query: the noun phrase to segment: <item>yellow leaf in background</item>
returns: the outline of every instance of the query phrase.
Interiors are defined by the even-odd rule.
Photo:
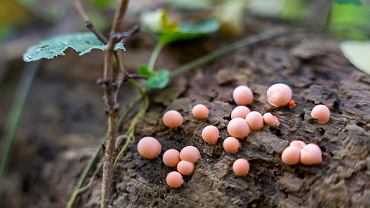
[[[161,20],[163,32],[175,32],[179,30],[179,23],[176,21],[171,19],[168,12],[167,11],[163,11],[161,18]]]
[[[0,0],[0,28],[2,28],[12,26],[16,26],[24,22],[28,18],[28,14],[25,8],[18,4],[16,0]]]
[[[160,9],[157,10],[152,12],[147,12],[143,14],[142,13],[141,20],[144,30],[146,29],[151,31],[155,33],[172,32],[178,32],[180,27],[178,22],[170,18],[169,14],[166,10]]]
[[[221,24],[221,32],[226,36],[230,37],[234,37],[240,35],[243,31],[243,14],[246,7],[246,1],[244,0],[228,0],[230,1],[226,1],[218,7],[215,13],[216,18],[218,19]]]

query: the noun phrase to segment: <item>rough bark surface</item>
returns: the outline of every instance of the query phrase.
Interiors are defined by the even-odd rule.
[[[170,87],[160,92],[153,93],[150,107],[144,118],[139,122],[137,130],[137,141],[130,145],[124,156],[119,161],[115,169],[113,203],[117,207],[328,207],[370,207],[370,77],[354,68],[341,54],[338,47],[338,42],[315,33],[297,33],[265,42],[246,49],[242,49],[202,67],[175,80]],[[243,141],[240,152],[234,155],[225,153],[222,148],[222,140],[227,137],[226,125],[230,119],[230,113],[234,105],[231,95],[233,89],[239,84],[245,84],[251,87],[255,94],[255,100],[249,108],[262,112],[271,112],[279,118],[281,125],[277,128],[265,127],[260,131],[254,132]],[[193,175],[185,178],[184,188],[170,190],[165,183],[165,177],[172,169],[165,166],[160,158],[166,149],[174,148],[179,150],[187,145],[193,145],[199,148],[202,156]],[[289,142],[296,139],[318,144],[323,151],[323,164],[314,166],[285,166],[280,159],[280,155]],[[48,179],[52,178],[58,181],[68,180],[69,185],[61,184],[56,185],[55,190],[71,190],[88,157],[78,162],[75,157],[73,161],[60,158],[54,162],[72,166],[63,168],[49,163],[50,167],[64,172],[52,173],[36,182],[30,182],[30,191],[41,190],[36,188],[43,182],[50,186]],[[282,81],[293,88],[296,108],[272,108],[267,104],[265,94],[269,85]],[[136,143],[142,136],[154,136],[162,143],[162,154],[157,159],[149,161],[140,157],[136,150]],[[179,110],[184,117],[184,124],[176,130],[170,130],[162,124],[161,119],[164,112],[171,109]],[[310,111],[314,105],[319,103],[327,105],[331,110],[332,114],[329,124],[318,125],[310,116]],[[42,198],[28,201],[38,205],[62,206],[68,198],[60,191],[56,193],[44,193]],[[82,196],[81,207],[98,207],[100,198],[100,174],[90,191]],[[217,126],[221,133],[221,138],[216,145],[208,145],[200,138],[202,127],[210,124]],[[232,162],[238,158],[245,158],[249,160],[252,169],[247,177],[236,177],[231,170]],[[205,121],[194,120],[191,116],[191,107],[198,103],[202,103],[210,107],[210,118]],[[93,101],[94,107],[101,104],[98,99]],[[103,126],[96,132],[102,134]],[[50,196],[60,196],[53,201]],[[103,123],[101,114],[99,122]],[[26,196],[35,194],[27,192]],[[86,91],[97,90],[92,88]]]
[[[273,207],[370,207],[370,195],[370,77],[351,66],[339,52],[337,42],[312,34],[298,33],[269,41],[249,49],[240,50],[175,81],[172,87],[154,96],[152,104],[144,119],[139,123],[137,131],[138,137],[153,136],[159,139],[163,146],[163,152],[167,149],[174,148],[179,150],[186,145],[194,145],[200,149],[203,158],[198,162],[194,175],[185,178],[185,187],[176,190],[168,188],[165,183],[166,174],[173,170],[165,166],[159,157],[153,161],[146,160],[139,156],[133,144],[125,156],[119,163],[115,172],[116,194],[113,204],[119,207]],[[234,104],[231,95],[234,87],[241,84],[245,84],[251,87],[255,94],[255,100],[249,108],[262,112],[273,112],[280,120],[282,125],[277,128],[267,127],[253,133],[244,140],[240,152],[234,155],[226,154],[222,148],[222,140],[227,137],[226,127]],[[323,164],[314,166],[285,166],[280,159],[280,155],[289,142],[296,139],[318,144],[323,149]],[[293,88],[296,108],[272,108],[267,104],[265,93],[268,86],[278,82],[284,82]],[[161,121],[162,114],[171,108],[180,111],[185,119],[184,125],[174,130],[166,129]],[[324,125],[317,124],[310,116],[310,111],[315,104],[325,104],[331,109],[332,115],[329,123]],[[201,129],[208,124],[216,125],[220,130],[222,139],[215,145],[208,145],[201,138]],[[239,157],[249,159],[251,167],[250,174],[245,178],[236,177],[231,170],[232,162]],[[210,107],[210,118],[206,121],[196,121],[191,116],[191,107],[198,103],[202,103]]]

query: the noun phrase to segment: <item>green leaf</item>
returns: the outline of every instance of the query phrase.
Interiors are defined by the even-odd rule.
[[[164,69],[157,71],[155,71],[149,68],[148,65],[140,65],[137,71],[139,72],[137,73],[143,76],[145,76],[148,78],[144,82],[146,86],[152,89],[160,89],[164,88],[168,84],[170,77],[168,70],[164,70]]]
[[[195,22],[183,23],[181,24],[171,19],[167,11],[160,9],[153,12],[148,12],[144,13],[141,17],[141,21],[143,30],[159,38],[160,42],[167,44],[172,42],[191,39],[203,36],[217,31],[220,27],[219,22],[215,19],[211,18]]]
[[[357,68],[363,71],[368,74],[370,74],[370,41],[345,41],[340,44],[340,48],[345,57]]]
[[[347,4],[362,4],[362,0],[335,0],[334,2],[336,3]]]
[[[161,69],[163,70],[155,71],[151,76],[150,75],[146,81],[145,79],[145,85],[152,89],[161,89],[167,86],[168,82],[169,82],[170,76],[168,70]]]
[[[50,59],[54,58],[60,55],[65,55],[64,51],[69,48],[74,49],[81,56],[88,53],[93,49],[98,49],[103,50],[107,47],[103,43],[98,40],[94,34],[90,33],[75,33],[73,34],[68,34],[54,37],[48,40],[43,41],[40,43],[29,48],[23,56],[23,60],[26,62],[36,61],[43,58]],[[116,45],[115,50],[121,49],[125,51],[125,49],[122,43]]]
[[[219,29],[220,25],[218,21],[215,19],[207,19],[201,21],[189,23],[184,23],[180,25],[179,31],[173,32],[167,32],[158,34],[159,38],[162,43],[167,44],[173,42],[187,40],[196,38],[204,36],[211,33],[215,32]]]
[[[138,74],[140,74],[140,75],[149,77],[154,75],[156,73],[151,69],[149,69],[148,65],[140,65],[138,69]]]

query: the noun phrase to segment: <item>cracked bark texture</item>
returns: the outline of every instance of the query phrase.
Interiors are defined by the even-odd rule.
[[[115,171],[115,180],[116,194],[113,204],[120,207],[301,207],[370,207],[370,77],[354,68],[340,53],[337,41],[323,38],[316,34],[295,33],[291,35],[268,41],[248,49],[239,50],[177,80],[167,89],[152,96],[152,104],[146,116],[139,124],[137,130],[138,138],[145,136],[155,136],[163,146],[162,154],[155,160],[145,160],[137,153],[135,144],[131,146],[125,157],[121,159]],[[226,125],[230,119],[230,112],[235,105],[232,100],[232,90],[239,84],[247,84],[255,94],[255,100],[249,108],[262,112],[271,112],[280,119],[281,124],[278,128],[265,127],[260,131],[255,132],[243,140],[240,152],[234,155],[226,154],[222,148],[222,140],[227,137]],[[199,148],[202,156],[193,175],[185,178],[185,186],[179,189],[169,189],[165,183],[166,174],[173,170],[165,166],[160,159],[164,151],[171,148],[179,150],[187,145],[193,145]],[[289,142],[296,139],[318,144],[323,151],[323,161],[321,165],[309,166],[285,166],[280,159],[280,155]],[[278,82],[284,82],[293,88],[296,108],[272,108],[267,104],[265,93],[268,86]],[[184,124],[176,130],[166,129],[161,122],[162,113],[171,109],[178,110],[184,117]],[[310,116],[310,111],[314,105],[319,103],[327,105],[332,113],[330,123],[323,125],[317,124]],[[216,145],[208,145],[201,138],[201,129],[210,124],[217,126],[221,133],[221,138]],[[248,177],[236,177],[231,170],[232,162],[238,158],[245,158],[249,160],[251,169]],[[210,117],[205,121],[194,120],[191,116],[191,107],[198,103],[202,103],[210,107]]]

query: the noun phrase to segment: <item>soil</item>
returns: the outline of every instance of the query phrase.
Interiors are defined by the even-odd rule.
[[[232,53],[179,77],[165,90],[152,93],[150,107],[137,126],[135,143],[131,144],[116,166],[114,179],[112,207],[328,207],[370,207],[370,76],[354,68],[340,53],[337,40],[314,31],[297,31],[291,26],[291,33]],[[103,136],[106,128],[101,93],[93,82],[100,74],[100,53],[81,58],[75,69],[68,71],[62,63],[76,62],[77,56],[64,57],[55,62],[48,62],[43,65],[44,69],[52,69],[47,72],[42,70],[34,83],[17,136],[11,164],[7,175],[3,207],[64,207],[86,163]],[[260,131],[254,132],[243,141],[240,152],[233,155],[225,153],[222,148],[222,140],[227,137],[226,127],[234,104],[231,95],[234,88],[242,83],[250,86],[256,97],[250,108],[262,112],[271,112],[280,119],[280,127],[265,127]],[[171,148],[180,149],[187,145],[194,145],[200,149],[202,158],[197,164],[193,175],[185,178],[184,188],[176,189],[167,188],[164,178],[172,169],[165,166],[160,159],[164,151]],[[280,155],[289,142],[297,139],[318,144],[324,153],[322,165],[308,166],[299,165],[287,166],[281,162]],[[167,49],[159,62],[159,66],[166,66],[166,59],[177,60],[178,64],[200,55],[217,46],[224,44],[219,42],[219,37],[212,37],[193,44],[185,43]],[[267,104],[265,93],[269,85],[282,82],[292,86],[296,108],[273,108]],[[136,150],[137,140],[144,136],[154,136],[162,143],[162,154],[156,159],[148,161],[139,156]],[[101,171],[92,186],[80,199],[77,207],[99,207]],[[171,131],[161,123],[162,114],[169,109],[179,110],[184,117],[184,125]],[[327,105],[331,110],[332,115],[328,124],[322,125],[316,123],[310,116],[310,110],[318,103]],[[202,128],[210,124],[217,126],[221,133],[221,139],[214,145],[208,145],[200,138]],[[236,177],[231,170],[232,162],[238,158],[247,158],[251,167],[248,177]],[[202,103],[210,107],[210,117],[205,121],[194,120],[190,114],[192,106],[198,103]],[[144,57],[152,44],[147,37],[139,35],[130,46]],[[279,23],[253,19],[254,29],[248,35],[267,29]],[[134,93],[128,90],[122,100],[124,108]],[[2,90],[4,95],[10,99],[10,91]],[[1,99],[1,106],[5,106],[10,101]],[[172,66],[177,64],[169,60]],[[13,83],[7,83],[10,89]]]

